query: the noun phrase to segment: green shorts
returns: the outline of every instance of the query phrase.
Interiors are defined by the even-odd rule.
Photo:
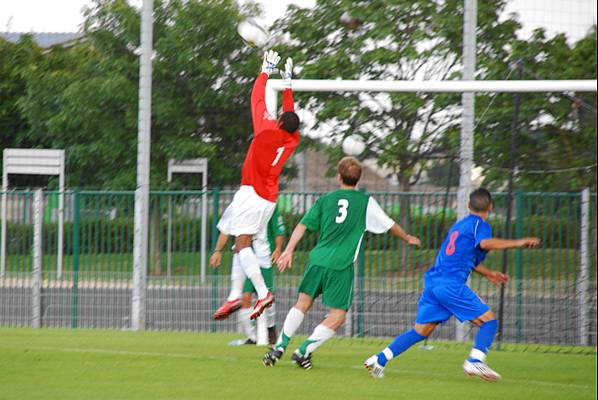
[[[336,270],[325,267],[309,264],[306,270],[302,281],[298,289],[299,293],[305,293],[315,300],[321,293],[323,304],[331,308],[341,309],[346,311],[352,306],[353,296],[354,268],[352,264],[341,270]]]
[[[268,289],[271,293],[274,293],[274,284],[272,267],[268,268],[261,268],[261,272],[265,283]],[[250,279],[248,277],[244,284],[243,293],[256,293],[255,289]]]

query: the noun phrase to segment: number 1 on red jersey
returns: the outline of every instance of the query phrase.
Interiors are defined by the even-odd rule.
[[[285,148],[286,147],[282,146],[276,149],[276,156],[274,160],[271,165],[271,166],[275,166],[280,160],[284,152]]]

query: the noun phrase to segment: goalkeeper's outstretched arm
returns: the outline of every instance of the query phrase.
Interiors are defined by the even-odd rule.
[[[280,57],[277,52],[271,50],[265,52],[264,55],[261,72],[254,84],[251,96],[251,108],[254,132],[255,135],[259,134],[263,129],[264,122],[267,118],[268,114],[265,99],[265,92],[266,84],[270,74],[276,69],[276,65],[280,61]]]
[[[283,93],[282,106],[283,112],[294,112],[294,102],[292,90],[293,61],[291,58],[287,58],[285,65],[285,70],[281,74],[284,88]]]

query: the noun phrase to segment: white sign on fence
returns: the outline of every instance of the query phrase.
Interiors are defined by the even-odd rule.
[[[6,271],[6,249],[7,207],[7,199],[9,183],[8,176],[12,174],[39,175],[55,175],[59,176],[59,192],[58,217],[57,264],[57,274],[58,278],[62,278],[63,254],[64,218],[64,193],[65,171],[65,150],[35,149],[4,149],[3,154],[3,173],[2,177],[1,228],[0,257],[0,276],[4,276]]]

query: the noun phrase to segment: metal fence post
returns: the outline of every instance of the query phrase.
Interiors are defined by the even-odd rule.
[[[207,203],[208,199],[207,178],[207,162],[206,164],[206,171],[202,175],[202,190],[201,215],[202,213],[201,222],[201,236],[200,240],[201,252],[201,266],[200,277],[202,286],[206,283],[207,265],[207,255],[208,251],[207,246],[207,220],[208,212]]]
[[[80,248],[80,193],[78,188],[75,188],[73,194],[73,241],[72,248],[73,256],[73,273],[72,280],[73,280],[71,296],[71,328],[77,328],[78,324],[78,300],[79,302],[78,293],[79,258]]]
[[[472,187],[472,178],[474,143],[475,93],[471,92],[468,93],[464,92],[461,97],[462,99],[462,117],[460,137],[460,174],[458,196],[458,219],[462,219],[468,215],[467,204],[467,200]],[[477,15],[477,0],[464,0],[463,29],[463,80],[471,80],[475,79],[476,64],[476,37]],[[468,340],[468,327],[463,323],[456,323],[455,337],[457,341],[463,342]]]
[[[518,248],[515,251],[515,267],[516,289],[515,314],[515,318],[516,342],[520,342],[522,335],[522,295],[523,287],[522,282],[523,278],[522,257],[522,250]],[[523,228],[524,196],[521,190],[516,190],[515,195],[516,218],[515,223],[515,237],[520,239],[523,235]]]
[[[43,214],[43,194],[41,189],[35,190],[34,199],[34,210],[33,243],[32,249],[33,257],[33,273],[32,296],[32,322],[31,324],[33,328],[41,328],[41,289],[42,255],[42,236]]]
[[[167,277],[171,279],[172,251],[172,194],[168,192],[167,219]]]
[[[213,198],[212,233],[211,247],[214,249],[218,238],[218,230],[217,226],[219,213],[219,188],[213,188]],[[218,306],[218,283],[217,281],[218,269],[211,269],[211,300],[212,313],[216,310]],[[210,327],[211,332],[216,332],[216,323],[212,320]]]
[[[0,277],[4,277],[6,270],[6,248],[7,220],[7,191],[8,189],[7,184],[6,161],[5,163],[6,156],[3,159],[3,178],[1,200],[1,214],[0,251]]]
[[[589,188],[585,188],[581,193],[581,221],[580,244],[580,270],[577,276],[577,280],[576,284],[579,312],[579,344],[583,346],[588,346],[588,323],[587,319],[588,313],[588,307],[587,294],[589,290],[589,282],[590,278],[589,271],[589,239],[588,235],[590,219],[590,192]]]

